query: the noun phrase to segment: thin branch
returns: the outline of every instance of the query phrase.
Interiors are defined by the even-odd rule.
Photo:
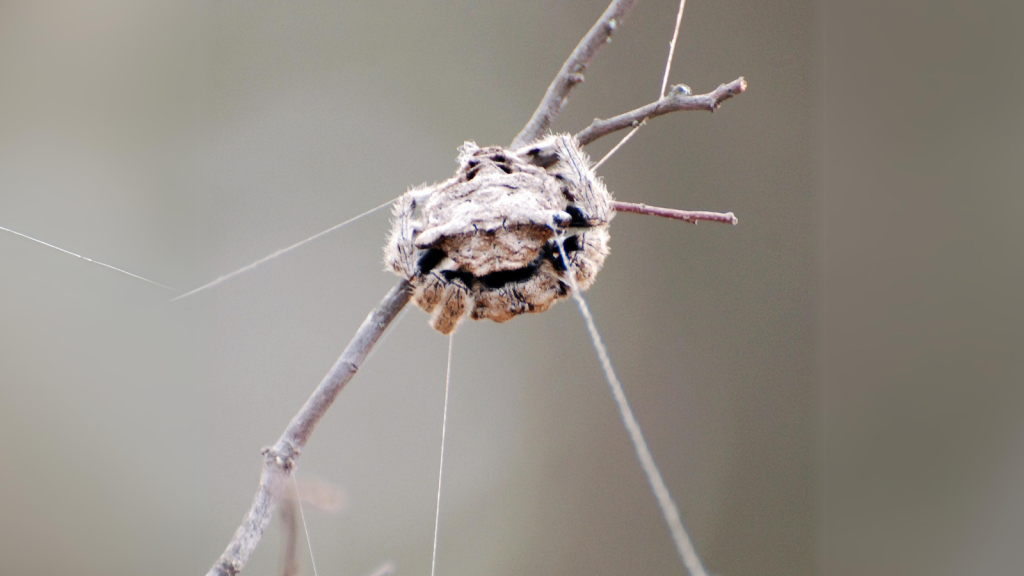
[[[650,206],[645,204],[613,201],[612,206],[615,211],[649,215],[685,221],[695,224],[699,221],[707,221],[723,223],[734,225],[738,224],[738,220],[732,212],[724,213],[701,211],[688,211]]]
[[[595,119],[590,126],[575,135],[582,147],[604,136],[619,130],[635,126],[647,119],[681,110],[702,110],[715,111],[724,101],[745,91],[747,87],[745,79],[741,77],[733,81],[722,85],[710,93],[698,95],[689,95],[686,87],[677,85],[670,88],[668,95],[650,104],[605,120]]]
[[[659,92],[659,100],[665,97],[672,65],[674,54],[685,6],[685,0],[680,0],[679,8],[670,45],[663,76],[663,80]],[[632,130],[624,137],[592,167],[595,171],[617,152],[623,145],[637,133],[640,128],[647,121],[645,120],[635,124]],[[688,89],[685,93],[689,94]]]
[[[601,47],[609,41],[611,35],[623,21],[637,0],[613,0],[599,19],[578,44],[550,85],[530,120],[512,142],[510,148],[517,149],[541,137],[547,130],[567,100],[570,91],[584,80],[583,73],[587,66]]]
[[[264,464],[257,493],[248,512],[221,556],[208,572],[206,576],[234,576],[241,571],[259,542],[285,489],[285,484],[301,452],[317,424],[355,373],[386,329],[410,300],[411,284],[402,279],[382,300],[368,316],[341,355],[274,445],[263,450]],[[545,132],[564,104],[571,89],[583,80],[583,72],[598,50],[606,42],[634,5],[637,0],[613,0],[597,22],[577,46],[552,83],[533,116],[510,147],[515,150],[535,140]],[[575,136],[583,146],[607,134],[639,123],[646,119],[678,110],[704,109],[713,111],[725,100],[746,90],[746,82],[740,78],[706,95],[691,96],[679,86],[673,88],[668,95],[649,105],[606,120],[595,120],[591,126]],[[702,219],[735,223],[735,216],[704,212],[687,212],[616,202],[615,210],[659,215],[693,221]],[[380,571],[387,573],[394,568],[388,563]]]
[[[285,484],[304,446],[318,423],[346,384],[350,381],[377,341],[411,297],[411,285],[403,279],[390,291],[367,317],[334,365],[290,423],[273,447],[263,449],[264,463],[259,486],[251,507],[222,555],[208,572],[206,576],[232,576],[240,572],[260,540],[279,500],[284,494]]]

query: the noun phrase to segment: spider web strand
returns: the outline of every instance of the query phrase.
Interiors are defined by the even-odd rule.
[[[665,483],[643,436],[640,426],[633,413],[621,384],[616,375],[609,356],[598,331],[591,313],[578,288],[572,267],[564,249],[562,238],[559,237],[557,242],[561,256],[566,265],[573,296],[576,301],[587,326],[588,331],[623,421],[634,447],[635,452],[663,515],[678,553],[691,576],[708,576],[684,527],[677,507]]]
[[[676,43],[685,6],[685,0],[680,0],[679,10],[678,11],[672,38],[670,42],[669,52],[666,63],[663,76],[663,80],[660,91],[659,99],[664,98],[673,61]],[[592,167],[595,171],[617,152],[640,128],[643,124],[643,122],[637,125],[627,134]]]
[[[122,269],[78,254],[43,241],[19,232],[1,226],[0,229],[10,233],[37,243],[94,264],[113,270],[120,273],[143,281],[173,292],[179,292],[176,289],[148,279]]]
[[[302,499],[300,495],[295,473],[293,471],[291,475],[295,492],[296,500],[299,510],[308,547],[312,568],[313,568],[314,576],[318,576],[316,564],[311,545],[311,541],[309,536],[308,529],[305,517],[302,503]]]
[[[442,425],[441,450],[440,459],[436,509],[431,568],[431,576],[435,576],[439,525],[439,520],[442,488],[444,452],[446,433],[448,402],[450,385],[451,365],[454,332],[449,337],[448,357],[447,362],[444,405]]]
[[[678,11],[673,35],[671,40],[660,93],[660,98],[664,98],[668,84],[668,80],[671,68],[678,35],[685,6],[685,0],[680,0],[679,10]]]
[[[206,284],[173,298],[171,302],[179,300],[216,286],[234,277],[251,270],[263,264],[284,254],[322,237],[381,209],[394,203],[397,198],[388,201],[380,205],[331,227],[285,248],[280,249],[252,263],[218,278]]]
[[[612,156],[639,130],[642,125],[642,123],[636,126],[628,133],[591,168],[595,171]]]

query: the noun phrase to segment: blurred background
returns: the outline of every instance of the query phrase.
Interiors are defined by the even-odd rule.
[[[1022,87],[1024,5],[1003,3],[868,2],[827,4],[828,53],[824,223],[826,412],[827,508],[825,517],[829,574],[1020,574],[1024,565],[1024,365],[1024,236],[1019,225],[1024,212],[1024,188],[1018,161],[1024,151],[1024,120],[1014,100]]]
[[[735,211],[740,226],[690,225],[623,214],[612,224],[612,255],[587,298],[656,459],[707,568],[715,574],[1014,574],[1019,563],[1022,511],[1021,315],[1020,185],[1011,163],[1021,132],[1011,104],[1018,72],[1020,9],[916,3],[692,2],[687,6],[671,79],[703,93],[742,74],[751,88],[713,114],[685,111],[651,121],[600,172],[617,198],[679,208]],[[394,198],[410,186],[451,176],[460,143],[507,144],[525,123],[560,64],[606,6],[603,1],[441,2],[101,2],[0,2],[0,225],[185,291]],[[222,551],[256,491],[261,447],[273,442],[395,277],[382,271],[381,252],[390,218],[382,211],[205,293],[169,305],[173,293],[5,233],[0,236],[0,569],[11,574],[202,574]],[[542,315],[462,326],[455,336],[438,560],[438,574],[663,574],[683,571],[620,421],[577,310],[569,301]],[[430,330],[424,313],[409,308],[392,328],[316,431],[299,462],[298,478],[329,483],[345,494],[341,512],[305,509],[320,574],[366,574],[390,560],[400,575],[429,571],[448,340]],[[642,1],[589,69],[554,128],[571,132],[656,98],[678,3]],[[245,573],[281,573],[281,529],[275,520]],[[598,158],[618,140],[611,136],[589,147]]]

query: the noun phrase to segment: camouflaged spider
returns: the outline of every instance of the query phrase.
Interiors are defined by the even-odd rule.
[[[614,214],[611,195],[594,172],[589,159],[573,135],[553,135],[515,151],[496,146],[481,148],[469,141],[460,148],[459,167],[454,177],[435,185],[411,189],[395,202],[393,227],[385,251],[386,266],[414,285],[413,301],[431,316],[432,328],[449,335],[465,317],[503,322],[520,314],[546,311],[556,300],[567,297],[572,289],[558,243],[562,246],[575,274],[575,284],[583,291],[593,283],[609,251],[607,226]]]

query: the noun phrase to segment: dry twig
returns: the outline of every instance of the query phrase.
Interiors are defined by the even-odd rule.
[[[566,101],[571,90],[584,79],[583,72],[600,48],[609,41],[611,35],[623,21],[637,0],[613,0],[599,19],[579,43],[549,86],[543,98],[531,118],[513,141],[510,148],[516,149],[536,140],[546,132]]]
[[[368,316],[333,366],[273,446],[263,449],[264,464],[258,489],[251,506],[222,555],[208,572],[206,576],[233,576],[241,571],[259,542],[285,490],[285,484],[299,456],[315,427],[344,387],[351,379],[380,337],[411,297],[411,285],[402,279],[382,300]],[[533,116],[510,147],[518,148],[535,140],[545,132],[564,104],[571,89],[583,79],[582,72],[634,5],[637,0],[613,0],[597,22],[581,41],[555,78]],[[725,100],[743,91],[747,84],[740,78],[706,95],[689,96],[676,89],[654,103],[606,120],[597,120],[576,136],[582,145],[647,118],[678,110],[715,109]],[[660,215],[692,221],[702,219],[720,221],[729,214],[711,218],[715,213],[679,211],[653,208],[631,209],[639,205],[616,203],[617,210]],[[392,568],[389,564],[384,567],[385,573]]]
[[[707,110],[713,112],[726,100],[745,91],[747,87],[745,79],[741,77],[733,81],[722,85],[710,93],[698,95],[689,95],[687,87],[680,85],[672,86],[666,96],[650,104],[605,120],[595,119],[590,126],[575,135],[579,143],[584,146],[606,135],[622,129],[633,127],[647,119],[681,110]]]
[[[258,491],[249,510],[225,551],[209,571],[207,576],[230,576],[240,572],[260,540],[278,502],[286,489],[285,484],[297,459],[315,427],[344,387],[351,379],[385,330],[410,299],[411,292],[409,283],[403,280],[396,285],[367,317],[341,355],[274,445],[263,450],[264,464]]]
[[[701,211],[688,211],[650,206],[640,203],[633,203],[618,201],[613,201],[612,206],[615,211],[642,214],[680,220],[695,224],[699,221],[709,221],[736,225],[739,221],[732,212],[724,213]]]

